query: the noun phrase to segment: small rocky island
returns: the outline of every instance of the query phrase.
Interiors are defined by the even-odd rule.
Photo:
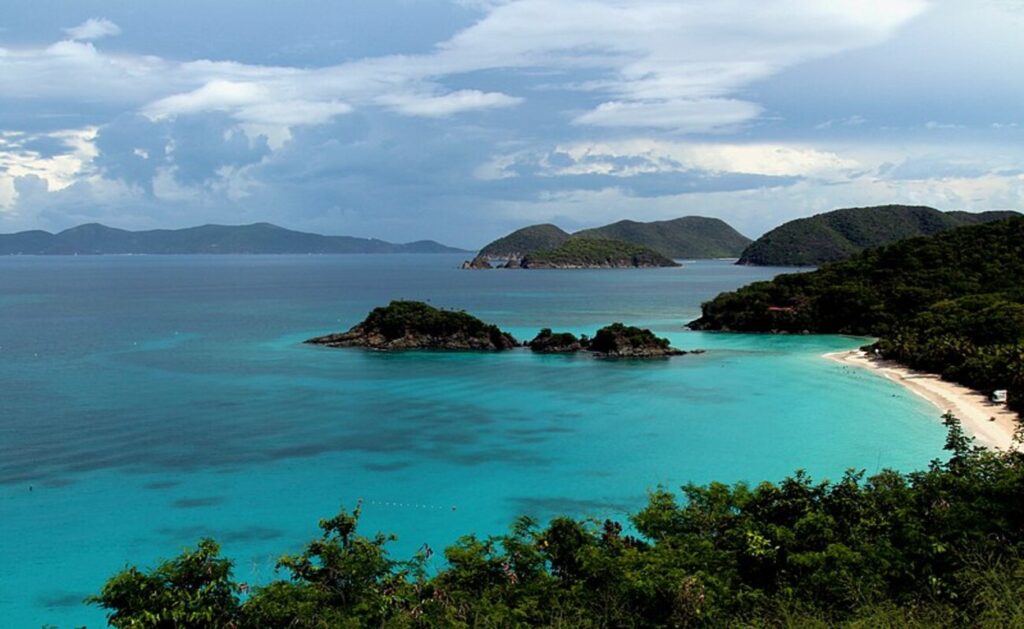
[[[566,332],[556,333],[546,327],[531,341],[521,344],[512,335],[465,312],[439,309],[423,302],[411,301],[392,301],[389,305],[376,308],[361,322],[347,331],[309,339],[306,343],[338,348],[355,347],[387,351],[420,349],[447,350],[503,351],[524,345],[536,353],[566,353],[587,352],[599,357],[616,358],[651,358],[681,355],[688,353],[671,347],[668,339],[658,337],[649,330],[616,323],[600,329],[592,339]]]
[[[392,301],[388,306],[375,308],[363,321],[346,332],[308,339],[307,343],[335,347],[358,347],[380,350],[400,350],[417,349],[499,351],[519,346],[519,342],[509,334],[464,312],[438,309],[426,303],[414,301]]]
[[[671,347],[669,340],[657,336],[649,330],[617,323],[599,329],[592,339],[585,336],[579,337],[567,332],[555,333],[546,328],[527,344],[532,351],[540,353],[571,353],[586,351],[599,357],[614,358],[655,358],[688,354],[688,352]],[[699,349],[696,353],[702,353]]]

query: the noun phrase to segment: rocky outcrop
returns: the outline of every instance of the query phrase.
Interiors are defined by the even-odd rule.
[[[583,341],[571,333],[553,333],[550,328],[544,328],[539,332],[537,336],[528,343],[528,346],[532,351],[540,353],[572,353],[582,351],[585,347],[586,338],[584,337]]]
[[[460,268],[466,270],[485,270],[494,268],[488,259],[482,256],[477,256],[470,260],[464,261]]]
[[[671,347],[668,339],[658,337],[649,330],[631,326],[626,326],[621,323],[615,323],[599,330],[589,344],[588,349],[598,355],[606,357],[619,358],[652,358],[682,355],[688,353]]]
[[[658,337],[649,330],[615,323],[599,330],[591,340],[585,336],[578,338],[570,333],[555,333],[545,327],[528,345],[531,350],[540,353],[570,353],[586,351],[599,357],[612,358],[654,358],[683,355],[688,352],[672,348],[668,339]],[[697,350],[693,353],[703,353],[703,350]]]
[[[511,335],[464,312],[441,310],[422,302],[410,301],[393,301],[387,306],[374,309],[365,320],[345,332],[308,339],[307,343],[332,347],[358,347],[379,350],[395,351],[416,349],[498,351],[510,349],[521,344]]]

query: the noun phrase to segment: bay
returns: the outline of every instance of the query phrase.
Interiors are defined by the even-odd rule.
[[[0,258],[0,596],[0,617],[11,627],[104,625],[104,613],[81,602],[127,562],[150,566],[209,535],[221,541],[241,580],[259,584],[273,577],[274,560],[317,534],[316,521],[362,502],[364,533],[382,530],[399,534],[394,553],[406,556],[425,543],[438,550],[465,533],[500,534],[518,514],[621,518],[643,506],[646,492],[661,485],[674,490],[686,482],[777,480],[801,467],[818,479],[839,477],[847,468],[917,470],[941,454],[944,433],[935,408],[883,378],[824,360],[822,353],[856,347],[863,339],[829,336],[771,336],[694,333],[683,329],[703,302],[722,291],[774,276],[783,269],[739,267],[724,261],[690,261],[681,268],[603,271],[460,271],[460,257],[445,255],[131,256]],[[682,349],[706,349],[708,353],[650,362],[599,360],[583,356],[536,356],[522,349],[503,354],[414,352],[387,354],[306,346],[303,339],[348,327],[390,299],[418,299],[472,313],[526,340],[542,327],[588,334],[613,321],[650,327]]]

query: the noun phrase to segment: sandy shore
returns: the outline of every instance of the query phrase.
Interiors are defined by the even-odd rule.
[[[860,350],[824,354],[826,358],[845,364],[873,370],[902,385],[933,404],[944,413],[950,411],[960,419],[965,430],[975,436],[977,444],[1006,451],[1013,446],[1013,435],[1018,423],[1017,415],[1002,405],[991,402],[987,396],[958,384],[942,380],[939,376],[909,369],[892,362],[873,357]]]

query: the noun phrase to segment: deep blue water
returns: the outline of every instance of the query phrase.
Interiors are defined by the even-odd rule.
[[[0,625],[14,627],[104,625],[104,613],[80,602],[127,562],[150,565],[209,534],[222,542],[242,581],[270,579],[275,558],[316,535],[316,521],[363,499],[365,533],[380,529],[399,534],[395,552],[406,556],[426,541],[437,549],[466,533],[500,533],[517,514],[619,517],[642,506],[648,489],[694,482],[778,479],[800,467],[820,478],[835,478],[848,468],[918,469],[940,454],[944,434],[934,408],[885,379],[821,359],[823,352],[856,347],[863,339],[708,334],[683,331],[705,299],[780,271],[705,260],[672,270],[459,272],[457,256],[368,256],[0,257]],[[371,308],[396,298],[421,299],[468,311],[528,339],[542,326],[588,333],[614,320],[651,327],[685,349],[706,348],[708,353],[652,362],[604,361],[582,356],[416,352],[385,354],[304,346],[307,337],[350,327]]]

